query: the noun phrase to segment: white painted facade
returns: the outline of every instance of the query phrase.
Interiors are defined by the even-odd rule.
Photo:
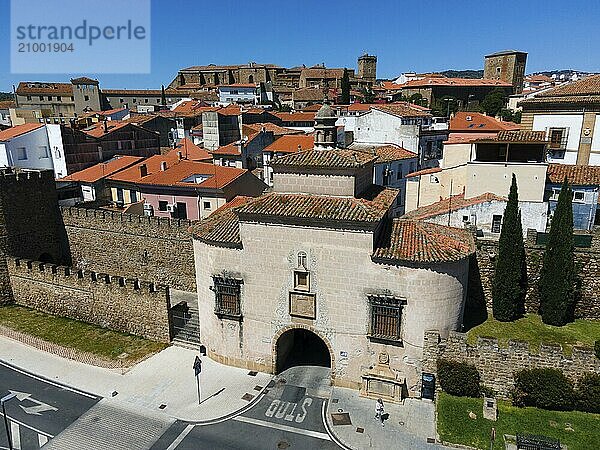
[[[564,154],[564,158],[554,157],[550,153],[547,159],[549,163],[569,164],[572,165],[576,164],[583,123],[583,113],[576,113],[572,114],[534,114],[532,131],[547,131],[551,128],[564,128],[568,129],[567,141]]]

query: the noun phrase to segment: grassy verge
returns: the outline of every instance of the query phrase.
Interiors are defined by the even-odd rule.
[[[90,324],[66,318],[54,316],[23,307],[11,305],[11,306],[0,307],[0,324],[4,326],[45,340],[59,345],[94,354],[104,358],[114,360],[123,353],[130,355],[124,361],[135,361],[147,355],[163,349],[167,345],[135,336],[113,331]]]
[[[437,421],[438,433],[443,441],[470,446],[481,449],[490,449],[490,443],[491,427],[496,427],[496,439],[493,449],[504,449],[503,434],[514,435],[520,433],[537,434],[560,439],[561,443],[566,444],[570,450],[587,450],[594,447],[600,440],[600,415],[579,412],[575,411],[571,412],[548,411],[535,408],[519,408],[511,406],[506,402],[498,402],[498,421],[494,422],[482,418],[482,410],[483,398],[468,398],[451,396],[445,393],[441,393],[437,402]],[[477,415],[476,419],[469,418],[470,410]]]
[[[500,322],[490,317],[483,323],[468,331],[468,340],[469,344],[475,344],[478,336],[499,338],[499,345],[506,347],[508,340],[519,340],[529,342],[534,350],[539,349],[540,343],[557,343],[562,345],[566,354],[570,354],[574,345],[581,345],[593,348],[595,340],[600,340],[600,321],[578,319],[574,322],[561,327],[547,325],[542,322],[540,316],[533,314],[527,314],[526,316],[513,322]]]

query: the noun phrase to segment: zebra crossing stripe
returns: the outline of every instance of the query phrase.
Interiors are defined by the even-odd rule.
[[[10,421],[10,428],[12,443],[14,450],[21,450],[21,443],[20,428],[19,424],[16,423],[12,421]]]
[[[41,447],[47,443],[48,441],[48,437],[44,435],[40,434],[38,434],[38,439],[39,447]]]

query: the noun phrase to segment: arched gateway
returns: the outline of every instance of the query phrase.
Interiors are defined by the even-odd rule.
[[[326,341],[315,332],[306,327],[289,327],[279,332],[274,339],[274,371],[277,374],[293,366],[319,366],[332,368],[332,352],[330,347]]]

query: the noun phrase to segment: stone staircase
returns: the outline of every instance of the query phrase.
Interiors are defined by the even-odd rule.
[[[172,300],[179,300],[171,310],[171,314],[173,323],[173,344],[197,350],[200,343],[200,335],[199,330],[200,326],[199,315],[195,293],[192,297],[187,293],[180,291],[172,295]]]

